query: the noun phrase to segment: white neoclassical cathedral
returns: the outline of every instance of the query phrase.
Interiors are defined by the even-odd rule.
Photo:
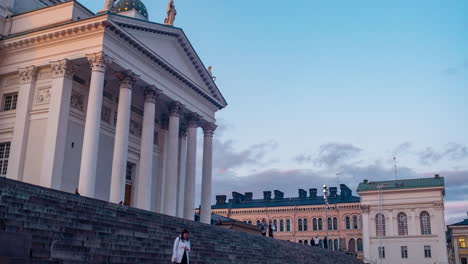
[[[215,128],[215,113],[228,105],[182,29],[173,26],[176,13],[173,1],[169,3],[165,24],[150,22],[144,4],[139,0],[103,1],[103,10],[95,14],[76,1],[52,0],[1,0],[0,8],[0,175],[13,179],[68,192],[77,192],[81,195],[128,205],[169,215],[193,219],[195,203],[195,183],[197,140],[197,130],[200,126],[204,131],[203,144],[201,221],[209,224],[211,207],[212,139]]]

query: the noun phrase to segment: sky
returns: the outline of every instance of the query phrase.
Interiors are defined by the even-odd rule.
[[[284,191],[286,197],[297,196],[297,189],[319,188],[323,184],[345,183],[354,190],[363,179],[376,180],[394,179],[394,156],[396,160],[398,178],[431,177],[437,173],[446,178],[446,220],[449,224],[466,218],[468,209],[468,79],[468,2],[464,0],[394,0],[390,1],[350,0],[323,1],[315,0],[280,1],[264,0],[174,0],[178,12],[174,26],[182,28],[206,66],[212,65],[217,84],[229,105],[217,114],[218,125],[214,145],[213,195],[253,191],[256,198],[262,198],[262,191],[278,189]],[[164,22],[167,0],[142,0],[147,7],[151,21]],[[104,0],[81,0],[80,2],[95,12],[103,8]]]

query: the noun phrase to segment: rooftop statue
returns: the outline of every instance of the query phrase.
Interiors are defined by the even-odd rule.
[[[164,24],[173,26],[174,24],[175,18],[177,14],[177,12],[175,8],[174,1],[175,0],[170,0],[169,4],[168,2],[167,13],[167,17],[164,22]]]
[[[107,11],[112,9],[116,0],[106,0],[105,4],[104,11]]]

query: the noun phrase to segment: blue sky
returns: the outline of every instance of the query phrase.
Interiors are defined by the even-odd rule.
[[[310,1],[224,0],[176,0],[177,16],[175,25],[184,30],[206,66],[212,65],[217,84],[230,105],[217,115],[220,125],[215,144],[215,194],[228,194],[235,188],[239,192],[253,191],[258,198],[262,190],[269,187],[289,190],[286,195],[297,195],[297,189],[317,187],[323,182],[333,182],[337,171],[344,171],[339,180],[353,187],[365,177],[371,179],[387,179],[392,177],[392,157],[397,156],[399,177],[420,177],[440,173],[447,178],[447,206],[448,222],[463,218],[468,208],[468,82],[468,2],[461,0],[366,1],[362,0]],[[163,22],[167,0],[143,0],[147,7],[151,21]],[[105,1],[84,0],[79,1],[94,11],[100,10]],[[295,179],[283,183],[281,179]],[[272,178],[277,184],[271,184]]]

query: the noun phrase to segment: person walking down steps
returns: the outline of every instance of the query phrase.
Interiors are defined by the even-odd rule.
[[[184,229],[181,233],[175,240],[173,249],[172,262],[172,263],[187,264],[189,263],[189,253],[191,249],[190,244],[189,235],[188,231]]]

